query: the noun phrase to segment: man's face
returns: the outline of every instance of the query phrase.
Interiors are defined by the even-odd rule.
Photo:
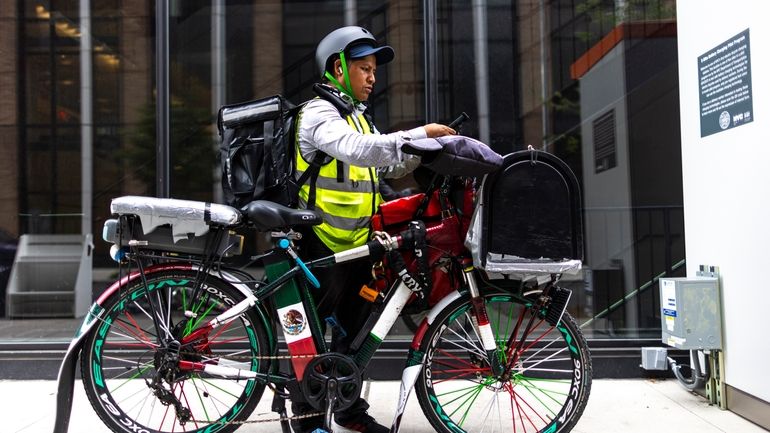
[[[350,60],[348,64],[348,71],[351,89],[355,98],[361,101],[367,101],[372,92],[375,81],[375,75],[377,67],[376,62],[376,58],[373,54],[365,57]],[[344,78],[341,72],[341,66],[338,59],[335,63],[335,77],[340,83],[344,85]]]

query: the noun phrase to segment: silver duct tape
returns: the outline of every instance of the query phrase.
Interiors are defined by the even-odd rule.
[[[135,215],[140,218],[144,234],[148,234],[160,226],[169,224],[172,228],[172,235],[175,241],[188,238],[189,233],[199,237],[208,232],[210,223],[229,227],[237,225],[241,222],[241,215],[239,211],[229,206],[204,202],[174,199],[168,199],[140,196],[123,196],[112,200],[110,209],[113,214],[122,215]]]
[[[582,261],[573,259],[560,261],[548,260],[531,260],[519,257],[511,256],[506,256],[494,253],[488,253],[486,262],[485,271],[490,272],[504,274],[525,274],[529,275],[540,274],[576,274],[582,269]]]

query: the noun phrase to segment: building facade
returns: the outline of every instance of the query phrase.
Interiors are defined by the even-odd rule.
[[[408,128],[430,121],[448,122],[464,110],[472,117],[461,133],[483,140],[502,155],[532,146],[552,153],[568,163],[582,186],[585,257],[583,272],[563,282],[575,291],[570,308],[599,352],[619,347],[633,349],[634,359],[639,346],[659,339],[660,323],[657,278],[684,275],[684,235],[678,100],[676,3],[672,0],[534,0],[490,1],[344,0],[326,1],[170,1],[169,33],[170,123],[164,126],[170,133],[170,192],[174,198],[221,201],[216,156],[216,114],[219,106],[280,93],[297,103],[311,98],[315,76],[314,45],[333,28],[353,24],[364,26],[397,51],[395,61],[379,70],[372,105],[377,126],[384,131]],[[121,195],[156,195],[155,84],[155,2],[118,0],[85,2],[76,0],[6,1],[0,7],[0,93],[0,145],[5,157],[0,160],[0,226],[11,245],[25,234],[94,234],[93,268],[111,268],[107,245],[99,237],[112,198]],[[259,240],[252,235],[248,249],[257,250]]]

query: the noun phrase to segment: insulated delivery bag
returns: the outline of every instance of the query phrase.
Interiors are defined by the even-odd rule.
[[[251,201],[258,200],[268,200],[292,207],[296,207],[299,187],[312,175],[312,170],[307,170],[301,179],[294,180],[296,123],[301,106],[296,106],[280,95],[276,95],[243,103],[228,105],[221,107],[218,114],[218,127],[220,138],[219,160],[221,168],[223,193],[226,204],[240,209]]]

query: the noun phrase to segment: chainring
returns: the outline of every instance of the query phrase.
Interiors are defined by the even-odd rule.
[[[337,353],[326,353],[313,358],[307,365],[301,384],[301,390],[308,403],[317,410],[327,410],[327,401],[335,401],[333,411],[345,410],[353,405],[359,397],[362,389],[362,374],[355,362],[350,357]]]

